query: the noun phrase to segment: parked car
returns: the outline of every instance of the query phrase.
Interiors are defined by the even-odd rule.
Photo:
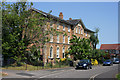
[[[83,59],[85,60],[80,60],[77,64],[75,68],[76,69],[82,68],[87,69],[92,69],[92,65],[90,60],[88,59]]]
[[[110,60],[107,60],[103,62],[103,66],[108,65],[110,66],[114,64],[113,63],[112,60],[108,59]]]
[[[114,58],[113,61],[114,64],[119,64],[120,62],[118,58]]]

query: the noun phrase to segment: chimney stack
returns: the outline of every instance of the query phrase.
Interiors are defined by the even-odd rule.
[[[69,18],[69,20],[72,20],[72,18]]]
[[[63,19],[63,15],[62,12],[60,12],[59,17],[59,18]]]

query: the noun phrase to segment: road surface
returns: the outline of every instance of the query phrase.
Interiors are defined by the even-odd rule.
[[[101,65],[97,66],[93,66],[93,68],[88,70],[81,69],[77,70],[75,70],[75,69],[71,67],[72,68],[57,69],[51,70],[47,70],[31,71],[27,71],[11,70],[3,70],[3,71],[8,73],[9,75],[5,77],[3,77],[3,80],[7,79],[7,78],[11,79],[9,78],[30,78],[28,79],[32,78],[30,79],[38,78],[34,80],[37,80],[46,78],[49,79],[56,79],[65,78],[65,79],[69,78],[68,80],[72,79],[73,80],[73,79],[78,80],[76,79],[80,80],[78,79],[82,80],[80,79],[91,80],[104,80],[102,79],[109,80],[115,80],[115,75],[119,72],[120,64],[118,65],[119,64],[115,64],[112,66],[103,66]]]

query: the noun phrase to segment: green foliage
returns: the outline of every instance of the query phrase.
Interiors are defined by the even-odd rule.
[[[82,38],[84,39],[80,39],[80,37],[78,38],[74,35],[73,34],[73,39],[69,40],[71,41],[69,42],[73,44],[70,46],[70,50],[69,51],[70,55],[73,55],[75,59],[80,59],[89,58],[91,54],[90,40],[88,39]]]
[[[96,46],[99,42],[98,36],[99,28],[96,28],[95,33],[91,33],[90,38],[90,39],[93,49],[96,49]]]
[[[16,2],[11,4],[5,3],[3,1],[2,6],[2,40],[2,51],[4,59],[4,61],[7,61],[9,59],[14,59],[16,63],[21,61],[24,62],[29,63],[33,61],[38,62],[40,57],[40,50],[41,48],[44,52],[44,46],[46,42],[50,41],[50,38],[47,36],[50,34],[56,35],[57,34],[63,34],[60,32],[56,31],[56,29],[54,28],[48,28],[47,20],[48,21],[53,20],[42,16],[41,14],[34,12],[36,11],[32,11],[29,9],[33,4],[34,3],[24,2]],[[46,28],[45,26],[46,24]],[[43,55],[44,57],[44,54]]]

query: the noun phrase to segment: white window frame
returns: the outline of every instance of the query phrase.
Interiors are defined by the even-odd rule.
[[[80,26],[79,28],[79,35],[80,33]]]
[[[68,36],[68,44],[70,44],[69,41],[70,43],[69,39],[70,41],[70,36]]]
[[[70,32],[70,26],[68,26],[68,32]]]
[[[57,25],[57,29],[59,29],[59,22]]]
[[[59,57],[59,47],[57,47],[57,55],[56,55],[58,59]]]
[[[54,35],[50,34],[50,42],[53,42],[53,36]]]
[[[64,59],[65,57],[65,47],[63,47],[62,56]],[[64,55],[64,56],[63,57],[63,55]]]
[[[51,21],[50,23],[50,27],[53,27],[53,23]]]
[[[65,24],[61,25],[63,26],[63,31],[65,31]]]
[[[77,32],[77,26],[76,28],[76,34]]]
[[[59,35],[57,35],[57,43],[59,43]]]
[[[81,34],[83,34],[83,29],[81,27]]]
[[[53,58],[53,47],[52,46],[50,47],[50,58]],[[52,48],[52,50],[51,49]],[[52,52],[51,51],[52,51]]]
[[[85,33],[86,37],[87,35],[87,30]]]
[[[63,35],[63,43],[65,43],[65,35]]]

